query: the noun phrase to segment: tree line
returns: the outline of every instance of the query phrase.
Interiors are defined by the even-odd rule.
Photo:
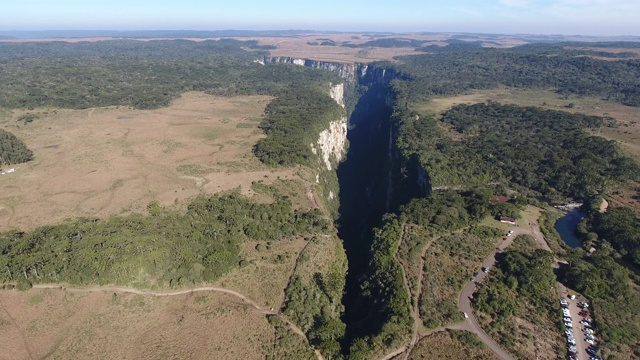
[[[461,140],[454,140],[441,129],[436,118],[428,116],[417,120],[410,116],[405,116],[400,123],[398,143],[405,153],[418,153],[423,165],[430,175],[434,186],[479,186],[490,183],[500,183],[506,186],[516,186],[528,196],[542,196],[552,201],[560,201],[567,198],[584,199],[602,193],[609,183],[637,179],[639,171],[638,165],[621,151],[613,142],[600,137],[590,135],[584,130],[604,126],[615,126],[615,122],[611,119],[512,105],[490,104],[458,105],[447,111],[439,121],[460,135]]]
[[[0,166],[24,163],[33,160],[33,153],[21,140],[16,137],[13,133],[0,129]]]
[[[294,211],[289,200],[281,196],[270,204],[259,204],[233,191],[224,195],[208,197],[198,197],[189,204],[186,213],[164,210],[154,203],[149,206],[150,216],[135,214],[127,216],[113,216],[105,220],[86,218],[71,220],[58,225],[46,226],[27,232],[11,231],[0,234],[0,282],[23,282],[35,283],[60,282],[78,285],[99,284],[113,284],[146,287],[155,284],[174,287],[213,281],[233,268],[244,265],[240,244],[250,239],[259,240],[277,240],[301,234],[326,232],[330,227],[319,211],[300,212]]]

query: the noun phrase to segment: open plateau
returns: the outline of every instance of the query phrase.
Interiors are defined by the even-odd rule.
[[[640,360],[640,42],[614,38],[438,33],[405,34],[274,31],[249,35],[151,32],[123,36],[23,39],[0,36],[0,359],[333,359],[340,360],[475,359],[498,360],[527,359]]]

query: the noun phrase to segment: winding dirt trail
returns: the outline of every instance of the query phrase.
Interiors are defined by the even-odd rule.
[[[411,305],[411,311],[414,322],[412,339],[407,343],[387,354],[379,360],[389,360],[405,353],[404,360],[408,359],[415,344],[423,338],[437,332],[449,329],[454,330],[465,330],[476,334],[486,346],[490,349],[502,360],[513,360],[515,359],[490,337],[482,328],[473,313],[471,306],[471,296],[475,292],[477,284],[487,275],[481,271],[476,277],[476,281],[470,283],[465,286],[460,294],[458,304],[460,311],[468,315],[465,321],[457,324],[451,324],[438,328],[430,330],[420,334],[418,330],[418,323],[421,323],[417,301],[415,306]],[[483,266],[489,268],[493,266],[495,262],[495,255],[509,246],[518,235],[523,234],[533,235],[542,245],[548,246],[539,232],[536,234],[534,226],[531,231],[519,228],[514,228],[513,234],[500,244],[492,254],[484,261]],[[426,243],[421,255],[421,269],[424,269],[424,256],[433,241]],[[401,266],[405,288],[411,294],[406,275],[405,268]],[[396,256],[395,260],[398,261],[397,256],[397,250],[404,239],[405,227],[403,224],[401,235],[396,252]],[[423,270],[420,272],[419,285],[422,281]]]
[[[267,315],[277,316],[289,325],[290,329],[304,339],[308,344],[309,342],[304,332],[288,318],[281,313],[259,306],[257,303],[246,296],[236,291],[219,287],[200,287],[170,292],[157,292],[140,290],[128,287],[108,286],[97,286],[85,288],[76,288],[66,287],[55,284],[37,284],[32,287],[38,289],[53,289],[65,291],[73,293],[95,293],[100,292],[123,293],[161,297],[177,296],[199,292],[221,292],[241,299],[244,303],[253,308],[260,313]],[[318,360],[325,360],[322,355],[316,348],[314,351]]]

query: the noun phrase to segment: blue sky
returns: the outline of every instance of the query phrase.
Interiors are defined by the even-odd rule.
[[[116,30],[171,29],[208,30],[231,29],[300,29],[354,31],[442,31],[508,33],[609,35],[640,35],[640,0],[451,0],[447,1],[415,0],[339,0],[308,1],[272,0],[251,1],[247,0],[107,0],[0,0],[0,30]]]

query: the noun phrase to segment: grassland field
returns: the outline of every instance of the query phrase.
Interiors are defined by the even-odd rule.
[[[15,166],[16,172],[0,176],[0,230],[18,229],[25,230],[39,226],[59,223],[67,218],[82,216],[103,218],[111,215],[145,211],[149,202],[154,200],[165,206],[182,205],[195,196],[201,194],[212,194],[240,187],[244,195],[256,195],[251,186],[252,182],[261,181],[269,185],[279,180],[292,182],[287,187],[305,189],[294,206],[307,207],[314,206],[305,196],[311,189],[311,175],[299,169],[287,168],[273,170],[260,163],[251,152],[252,146],[264,135],[257,127],[264,109],[270,98],[262,96],[216,97],[194,92],[184,94],[169,107],[155,110],[134,110],[121,107],[99,108],[83,110],[43,109],[6,111],[0,113],[0,126],[14,133],[34,151],[35,161]],[[16,120],[26,113],[36,114],[38,118],[27,124]]]

